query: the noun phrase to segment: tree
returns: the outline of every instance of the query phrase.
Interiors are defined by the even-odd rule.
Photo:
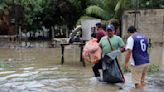
[[[105,19],[109,19],[114,16],[114,5],[111,4],[115,2],[114,0],[90,0],[91,4],[91,5],[86,8],[86,13],[87,15],[99,18],[107,20]]]
[[[3,7],[7,7],[11,9],[11,18],[15,18],[18,25],[22,26],[28,30],[34,30],[40,28],[44,25],[48,28],[51,28],[51,26],[58,25],[65,25],[71,29],[76,25],[77,21],[81,18],[99,18],[103,20],[108,20],[112,18],[116,18],[120,19],[122,14],[123,10],[127,9],[144,8],[160,8],[164,7],[164,3],[163,0],[0,0],[0,9],[3,10]]]
[[[163,0],[88,0],[91,2],[91,6],[90,4],[86,9],[86,13],[89,17],[90,16],[103,19],[107,20],[113,18],[121,18],[122,12],[126,9],[136,9],[137,7],[137,9],[141,8],[139,9],[146,8],[144,9],[155,8],[164,8],[164,4]]]

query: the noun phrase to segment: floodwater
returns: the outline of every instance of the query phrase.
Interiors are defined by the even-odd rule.
[[[29,45],[22,43],[22,46],[15,47],[11,45],[9,49],[5,47],[0,48],[0,92],[163,92],[164,88],[164,71],[156,72],[158,73],[149,74],[146,78],[146,85],[144,89],[134,89],[134,85],[132,84],[130,72],[125,74],[126,82],[125,84],[115,84],[115,85],[97,81],[93,76],[93,74],[91,68],[92,64],[86,63],[86,67],[83,67],[79,57],[80,53],[80,48],[76,46],[67,46],[65,50],[65,62],[62,66],[61,63],[61,51],[60,47],[54,48],[46,48],[48,47],[47,42],[42,42],[44,43],[39,42],[41,43],[34,43],[29,46]],[[155,46],[154,48],[150,50],[151,56],[155,58],[151,58],[152,63],[157,64],[163,64],[162,58],[163,52],[163,47],[159,46]]]

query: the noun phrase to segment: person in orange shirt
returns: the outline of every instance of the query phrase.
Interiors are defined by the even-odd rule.
[[[93,64],[99,63],[98,62],[101,58],[101,49],[98,43],[97,42],[96,33],[92,33],[91,35],[91,39],[87,42],[86,43],[84,47],[82,55],[83,55],[84,60],[89,62]]]

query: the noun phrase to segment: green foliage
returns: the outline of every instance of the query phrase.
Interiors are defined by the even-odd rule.
[[[120,19],[122,14],[125,8],[126,9],[136,9],[149,8],[147,9],[152,8],[164,8],[164,1],[162,0],[90,0],[90,2],[92,2],[90,6],[88,6],[86,13],[87,15],[98,18],[105,19],[115,18]]]
[[[21,20],[22,23],[18,23],[30,30],[32,29],[36,29],[43,25],[44,25],[49,28],[52,26],[57,25],[66,25],[70,28],[74,26],[77,22],[81,16],[88,16],[96,18],[99,18],[103,20],[107,20],[112,18],[116,18],[120,19],[123,11],[125,9],[135,9],[136,7],[141,8],[164,8],[164,4],[163,0],[0,0],[0,9],[3,9],[4,6],[8,6],[19,5],[21,9],[22,7],[23,9],[23,14],[18,14],[15,16],[20,15],[22,16],[17,18],[19,19],[17,20]]]
[[[124,0],[124,3],[125,7],[123,8],[128,9],[133,9],[137,8],[142,9],[146,9],[159,8],[164,8],[163,5],[164,5],[164,1],[162,0]]]
[[[101,17],[103,19],[109,19],[110,17],[109,13],[100,7],[99,7],[95,5],[91,6],[86,9],[86,14],[89,15],[95,15],[97,17]]]
[[[129,71],[131,70],[129,66],[127,71],[126,68],[125,70],[124,64],[120,64],[120,67],[123,73],[126,73],[131,72]]]
[[[147,73],[153,73],[159,71],[159,66],[154,64],[149,64],[148,67],[147,71],[149,72]],[[131,71],[130,64],[128,70],[125,69],[124,64],[121,64],[120,66],[122,70],[123,73],[126,73]]]
[[[117,2],[116,1],[110,0],[90,0],[91,4],[92,5],[89,5],[86,9],[86,14],[92,17],[103,19],[107,20],[113,17],[114,15],[114,11],[115,5],[113,5]]]
[[[159,66],[154,64],[149,64],[148,68],[148,72],[151,73],[153,73],[159,71]]]
[[[45,0],[20,0],[20,2],[19,2],[22,7],[23,5],[24,9],[25,19],[24,20],[26,24],[24,24],[27,30],[27,28],[30,30],[39,29],[37,28],[41,27],[41,23],[40,22],[41,20],[39,19],[42,19],[41,16],[38,15],[43,14],[43,11],[44,7],[43,7],[45,4],[46,3]]]
[[[72,8],[73,12],[73,18],[72,19],[73,25],[79,24],[79,22],[82,16],[88,16],[87,14],[86,13],[86,9],[90,4],[91,6],[91,4],[90,0],[68,0],[70,3],[73,9]],[[89,16],[89,17],[93,17],[91,16]]]
[[[7,5],[4,3],[0,3],[0,8],[1,10],[5,8],[4,7]]]
[[[164,5],[164,1],[162,0],[140,0],[139,4],[140,8],[162,8],[162,5]],[[163,8],[164,8],[164,7],[163,6]]]
[[[9,65],[4,63],[0,63],[0,68],[5,68],[9,67]]]

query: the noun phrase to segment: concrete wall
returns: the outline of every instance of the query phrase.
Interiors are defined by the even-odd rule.
[[[135,18],[134,10],[128,10],[124,11],[124,13],[122,17],[122,37],[125,38],[126,38],[127,32],[127,30],[130,25],[135,25],[138,31],[144,34],[149,38],[150,38],[152,42],[164,42],[164,9],[148,9],[144,10],[138,10],[136,14],[136,16]],[[136,19],[136,23],[135,21]]]

